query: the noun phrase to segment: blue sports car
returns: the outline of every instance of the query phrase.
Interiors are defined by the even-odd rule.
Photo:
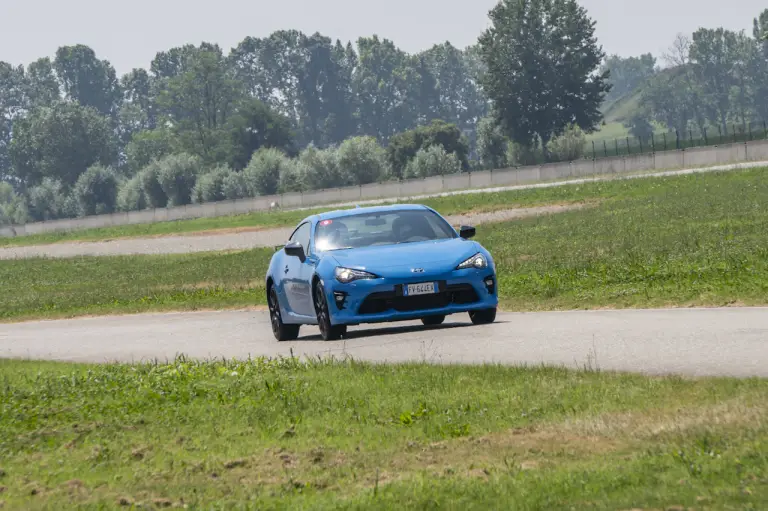
[[[345,335],[349,325],[420,319],[426,325],[440,325],[448,314],[468,312],[473,324],[491,323],[495,320],[498,301],[498,286],[494,262],[489,252],[472,238],[475,234],[475,227],[462,226],[458,233],[437,211],[422,205],[391,205],[334,211],[307,217],[299,223],[285,246],[273,255],[266,277],[266,290],[273,333],[279,341],[297,339],[301,325],[318,325],[324,340],[335,340]]]

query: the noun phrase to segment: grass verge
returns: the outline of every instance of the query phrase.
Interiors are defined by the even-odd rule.
[[[302,363],[296,359],[196,362],[180,359],[168,364],[94,366],[0,360],[0,500],[11,509],[116,508],[134,505],[148,507],[186,506],[191,509],[426,509],[542,509],[715,508],[761,509],[768,503],[768,380],[662,378],[551,368],[516,368],[495,366],[375,365],[346,361],[316,360]]]
[[[766,304],[768,295],[768,181],[763,168],[745,171],[704,174],[570,186],[546,191],[571,197],[601,194],[605,198],[595,207],[551,215],[483,225],[478,230],[478,240],[492,251],[498,266],[502,307],[513,310],[552,310],[613,307],[701,306],[738,304],[753,305]],[[7,260],[0,262],[0,320],[60,317],[89,314],[238,307],[264,304],[263,279],[272,252],[271,248],[240,252],[179,255]],[[462,196],[454,204],[472,200],[472,196]]]
[[[258,212],[223,217],[207,218],[90,229],[7,238],[0,237],[0,247],[24,246],[83,241],[101,241],[128,238],[223,232],[246,229],[250,230],[294,226],[302,219],[309,215],[327,211],[328,207],[309,210],[293,211]],[[572,203],[613,197],[624,191],[620,181],[601,182],[576,186],[561,186],[489,193],[474,193],[424,199],[417,201],[434,208],[445,215],[464,214],[470,212],[488,212],[497,210],[563,203]]]

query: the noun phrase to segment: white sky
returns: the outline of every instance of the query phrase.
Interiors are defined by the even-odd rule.
[[[0,0],[0,59],[15,64],[26,64],[42,56],[52,56],[59,46],[82,43],[91,46],[99,57],[110,60],[120,75],[134,67],[148,67],[156,52],[187,43],[199,44],[203,40],[219,43],[226,52],[247,36],[264,37],[276,30],[296,28],[310,34],[317,31],[332,38],[347,41],[374,34],[391,39],[405,51],[414,52],[447,40],[460,48],[473,43],[488,24],[487,11],[496,4],[496,0],[279,0],[275,1],[257,0],[131,0],[119,3],[112,0]],[[736,0],[731,3],[712,0],[580,0],[591,17],[597,21],[597,36],[606,53],[627,56],[650,52],[657,56],[669,47],[678,32],[689,34],[701,27],[751,31],[752,19],[768,6],[764,0]]]

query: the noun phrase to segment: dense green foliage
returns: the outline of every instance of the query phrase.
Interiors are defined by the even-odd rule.
[[[244,197],[267,190],[286,191],[307,190],[400,178],[419,151],[437,144],[460,161],[460,171],[576,158],[590,155],[572,145],[602,126],[602,115],[625,125],[619,131],[646,139],[657,129],[683,134],[697,129],[698,138],[714,140],[717,133],[744,131],[768,118],[768,43],[763,39],[768,27],[768,9],[756,18],[752,35],[720,29],[699,29],[689,38],[681,35],[666,58],[669,69],[659,70],[651,53],[631,58],[605,57],[594,35],[595,23],[574,0],[502,1],[488,13],[491,23],[475,44],[461,50],[446,42],[412,55],[400,50],[394,42],[374,36],[343,43],[317,33],[310,35],[294,30],[281,30],[262,38],[248,37],[227,53],[215,43],[189,44],[158,52],[148,67],[118,76],[112,65],[84,44],[57,48],[54,56],[18,66],[0,61],[0,181],[12,184],[15,194],[1,204],[0,223],[20,223],[108,211],[186,204],[193,200],[196,179],[224,166],[232,170],[223,193],[223,181],[196,197]],[[272,184],[255,186],[244,174],[261,148],[278,150],[294,161],[280,166],[285,175],[271,176]],[[116,180],[117,192],[111,184],[75,190],[76,182],[91,167],[101,168]],[[174,157],[194,159],[195,171],[184,175],[177,164],[173,180],[167,174]],[[362,173],[363,161],[376,168]],[[380,163],[383,148],[388,163]]]

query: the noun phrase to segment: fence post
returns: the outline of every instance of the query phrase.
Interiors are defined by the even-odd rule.
[[[667,148],[667,140],[666,133],[667,132],[663,133],[664,145],[664,149],[666,152]]]
[[[723,135],[722,130],[720,125],[718,125],[719,139],[719,144],[722,144],[723,142]]]
[[[640,154],[644,153],[643,152],[643,146],[642,137],[640,136],[639,135],[638,140],[639,140]]]
[[[708,145],[707,131],[706,127],[703,128],[703,132],[705,143],[705,145],[708,146],[709,144]]]
[[[679,150],[680,148],[680,142],[679,131],[680,130],[676,129],[676,149]]]
[[[627,137],[626,136],[627,153],[628,155],[632,153],[631,152],[629,141],[629,138]]]
[[[618,142],[616,138],[615,140],[615,146],[616,156],[619,156]]]
[[[749,141],[752,141],[752,123],[751,121],[748,125],[749,137]]]
[[[596,159],[596,155],[595,144],[594,140],[592,140],[593,156],[593,160],[595,160]]]
[[[689,147],[691,147],[693,146],[692,129],[689,129]]]
[[[736,124],[732,125],[733,139],[733,143],[736,143],[737,141],[736,136],[735,125]]]
[[[604,154],[606,158],[607,156],[607,144],[605,139],[603,140],[604,148]]]
[[[767,140],[768,138],[768,126],[766,123],[766,121],[763,121],[764,131],[764,135]]]
[[[651,136],[652,152],[655,153],[655,137],[653,132],[652,131]]]

